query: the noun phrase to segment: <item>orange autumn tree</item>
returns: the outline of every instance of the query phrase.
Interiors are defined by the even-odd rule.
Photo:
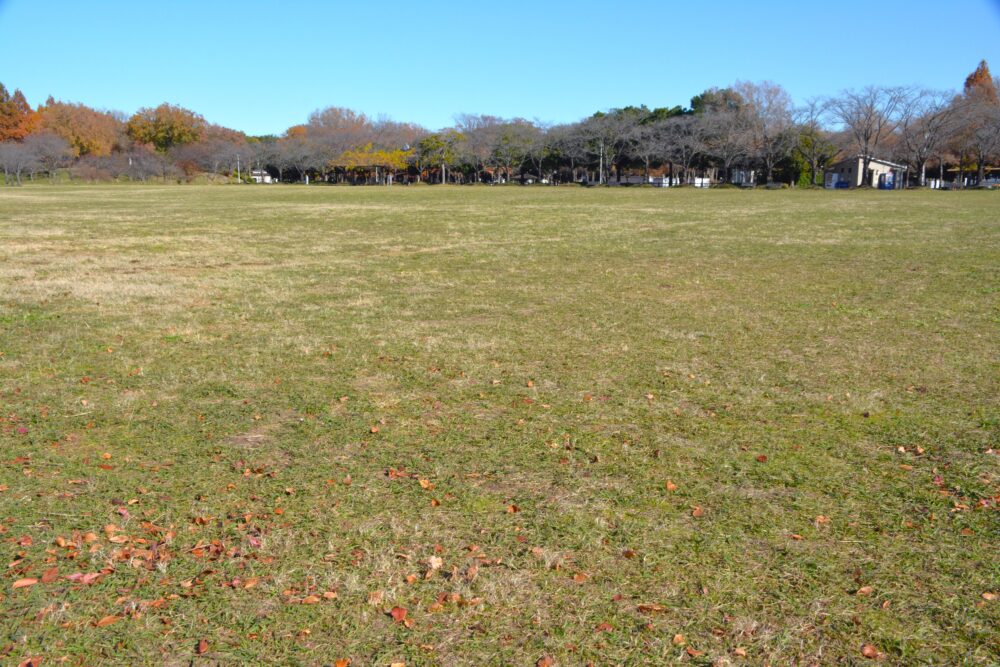
[[[374,148],[371,142],[360,148],[348,150],[342,153],[338,160],[332,161],[330,166],[341,166],[348,170],[375,170],[375,181],[381,181],[379,170],[383,170],[389,175],[406,168],[413,151],[400,149],[388,150]]]
[[[84,105],[57,101],[50,97],[38,112],[38,128],[50,131],[66,140],[76,156],[109,156],[124,132],[124,123],[112,113],[98,111]]]
[[[174,146],[190,143],[199,140],[206,126],[204,118],[195,112],[176,106],[165,103],[155,108],[142,108],[133,115],[126,124],[126,130],[129,136],[137,142],[153,145],[159,152],[164,153]]]
[[[21,91],[16,89],[12,94],[0,83],[0,142],[11,140],[21,140],[33,131],[35,120],[35,115]]]
[[[982,60],[977,67],[966,79],[964,85],[964,91],[966,96],[970,98],[978,98],[979,101],[995,104],[999,102],[997,90],[986,60]]]

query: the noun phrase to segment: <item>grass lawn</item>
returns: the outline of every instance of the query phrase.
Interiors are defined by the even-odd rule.
[[[743,191],[448,187],[32,186],[0,189],[0,661],[80,664],[525,665],[999,664],[1000,633],[1000,193]]]

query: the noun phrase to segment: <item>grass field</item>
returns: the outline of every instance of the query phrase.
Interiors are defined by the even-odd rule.
[[[39,186],[0,189],[0,649],[4,665],[41,655],[45,664],[75,664],[526,665],[999,664],[1000,646],[1000,194],[984,192],[767,192],[621,189]]]

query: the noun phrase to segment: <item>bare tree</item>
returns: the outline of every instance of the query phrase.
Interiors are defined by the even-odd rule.
[[[767,183],[773,182],[773,170],[778,163],[789,155],[794,145],[795,139],[792,102],[790,96],[780,85],[767,81],[758,83],[746,82],[739,82],[733,87],[745,101],[741,111],[745,116],[753,153],[760,162],[765,174]]]
[[[546,180],[543,170],[545,161],[551,158],[555,154],[553,136],[549,133],[549,128],[536,121],[535,125],[536,130],[528,147],[527,154],[527,158],[536,172],[539,183]]]
[[[814,187],[820,185],[819,177],[822,170],[828,162],[834,158],[838,151],[835,145],[830,139],[829,134],[824,127],[824,122],[828,111],[826,99],[818,98],[811,98],[801,107],[795,110],[794,114],[797,121],[797,134],[794,149],[810,167],[811,182]]]
[[[631,154],[642,162],[644,171],[644,182],[649,182],[649,177],[651,164],[661,156],[664,137],[667,130],[666,120],[651,120],[637,124],[631,129]]]
[[[43,133],[32,134],[26,137],[23,142],[23,147],[33,156],[33,162],[39,169],[48,173],[50,178],[54,179],[56,171],[72,154],[69,143],[61,137],[51,132],[41,132]]]
[[[704,141],[706,154],[716,159],[722,168],[722,182],[731,182],[731,169],[735,162],[749,155],[752,149],[752,135],[746,114],[741,109],[725,108],[708,112],[699,117],[704,126]]]
[[[954,93],[931,91],[919,91],[911,96],[901,115],[899,131],[901,153],[904,158],[919,174],[919,186],[926,186],[926,164],[934,155],[939,157],[945,144],[957,127],[957,122],[961,117],[961,102],[954,100]]]
[[[910,93],[908,89],[899,87],[889,87],[869,86],[859,91],[845,91],[838,97],[830,100],[829,107],[831,114],[851,136],[854,146],[862,159],[862,167],[863,183],[870,185],[868,175],[870,162],[886,138],[896,130],[900,122],[900,117]]]
[[[37,169],[39,165],[36,153],[23,144],[12,141],[0,142],[0,166],[3,170],[5,184],[9,184],[12,176],[19,187],[22,183],[22,174]]]
[[[528,121],[523,119],[515,119],[499,127],[493,151],[493,156],[497,164],[503,168],[506,174],[506,180],[510,183],[513,167],[519,167],[526,160],[538,133],[538,129]]]
[[[706,152],[706,126],[703,116],[691,115],[673,117],[666,121],[666,131],[663,138],[663,159],[676,163],[682,167],[686,182],[691,183],[690,172],[695,159]]]
[[[607,113],[598,113],[582,122],[578,127],[586,138],[586,142],[593,157],[597,158],[599,176],[598,181],[603,184],[609,181],[611,165],[616,166],[616,176],[621,182],[621,163],[628,153],[633,134],[633,128],[641,121],[641,116],[628,110],[614,109]]]
[[[959,115],[962,128],[958,134],[960,153],[968,155],[975,160],[977,171],[977,183],[982,186],[985,182],[986,163],[1000,154],[1000,104],[981,98],[971,98],[963,105]]]
[[[474,173],[474,182],[480,182],[483,169],[490,163],[500,127],[504,120],[495,116],[471,114],[459,114],[456,118],[456,129],[465,136],[465,140],[462,144],[462,152],[461,159],[469,165]]]

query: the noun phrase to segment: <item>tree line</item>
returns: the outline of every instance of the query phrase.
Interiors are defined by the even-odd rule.
[[[64,172],[81,180],[216,179],[248,181],[267,177],[278,181],[366,184],[414,183],[572,183],[605,184],[648,183],[655,176],[660,184],[821,185],[824,169],[845,157],[860,156],[865,174],[872,159],[890,160],[909,166],[909,184],[924,186],[935,169],[940,182],[950,176],[955,185],[990,183],[993,163],[1000,163],[1000,80],[993,78],[985,60],[967,77],[961,91],[936,91],[910,87],[870,86],[794,105],[788,92],[773,82],[738,82],[726,88],[710,88],[692,98],[688,107],[656,108],[629,106],[596,113],[575,123],[549,125],[524,119],[475,114],[456,115],[454,126],[437,131],[383,117],[373,118],[346,108],[330,107],[313,112],[305,123],[288,128],[281,136],[254,136],[209,123],[194,111],[168,104],[139,110],[131,116],[52,99],[33,109],[18,89],[11,93],[0,83],[0,165],[7,185]]]

